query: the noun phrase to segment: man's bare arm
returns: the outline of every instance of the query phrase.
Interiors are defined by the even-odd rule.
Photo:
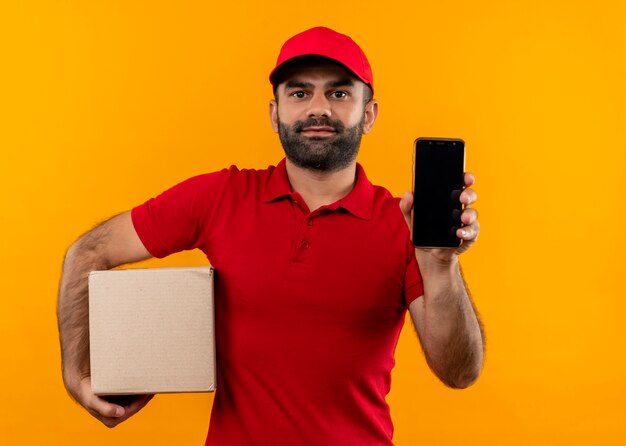
[[[410,304],[409,310],[429,366],[442,382],[453,388],[466,388],[476,380],[481,372],[484,356],[484,333],[481,322],[462,277],[458,263],[441,264],[424,274],[425,295]]]
[[[120,265],[146,259],[151,257],[136,233],[131,218],[131,213],[127,211],[104,222],[82,236],[70,246],[65,256],[59,290],[57,312],[62,358],[62,367],[64,384],[72,397],[95,417],[109,427],[113,427],[140,410],[152,396],[139,396],[126,405],[113,404],[92,394],[90,380],[88,308],[88,275],[90,271],[110,269]]]

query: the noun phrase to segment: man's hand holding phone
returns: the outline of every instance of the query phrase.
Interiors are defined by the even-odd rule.
[[[453,260],[460,254],[468,250],[477,239],[480,231],[480,226],[478,220],[478,212],[470,206],[477,201],[477,194],[471,187],[475,182],[475,176],[467,171],[464,175],[464,188],[458,198],[460,202],[464,207],[460,217],[463,227],[456,229],[456,235],[461,241],[460,246],[451,249],[447,248],[416,248],[416,252],[421,253],[417,256],[429,255],[442,262],[449,262]],[[410,192],[405,192],[400,202],[400,206],[410,230],[411,228],[411,214],[413,210],[413,194]]]
[[[399,204],[407,222],[420,264],[431,259],[448,263],[467,250],[476,241],[479,231],[477,213],[471,206],[476,200],[478,194],[471,188],[475,180],[473,174],[465,172],[465,141],[457,138],[428,138],[420,137],[414,141],[413,174],[413,195],[407,191]]]

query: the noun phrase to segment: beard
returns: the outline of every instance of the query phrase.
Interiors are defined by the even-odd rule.
[[[333,172],[338,171],[348,166],[356,159],[361,141],[363,126],[363,118],[355,126],[346,128],[341,121],[324,118],[316,119],[312,118],[304,121],[297,121],[291,125],[287,125],[278,120],[278,127],[280,140],[286,154],[287,159],[297,166],[303,168],[323,172]],[[304,129],[312,126],[327,126],[333,128],[335,135],[328,137],[322,137],[316,136],[308,137],[301,134]]]

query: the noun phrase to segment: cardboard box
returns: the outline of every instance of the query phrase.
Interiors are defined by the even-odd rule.
[[[92,391],[96,394],[107,395],[185,392],[206,392],[215,390],[215,354],[213,298],[213,269],[209,267],[186,267],[182,268],[161,268],[94,271],[89,274],[89,324]]]

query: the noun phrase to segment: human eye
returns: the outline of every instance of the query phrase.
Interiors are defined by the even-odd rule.
[[[344,91],[340,90],[336,90],[331,93],[331,97],[334,99],[344,99],[348,97],[348,93]]]
[[[297,99],[302,99],[306,97],[306,93],[305,92],[301,90],[298,90],[293,92],[289,95]]]

